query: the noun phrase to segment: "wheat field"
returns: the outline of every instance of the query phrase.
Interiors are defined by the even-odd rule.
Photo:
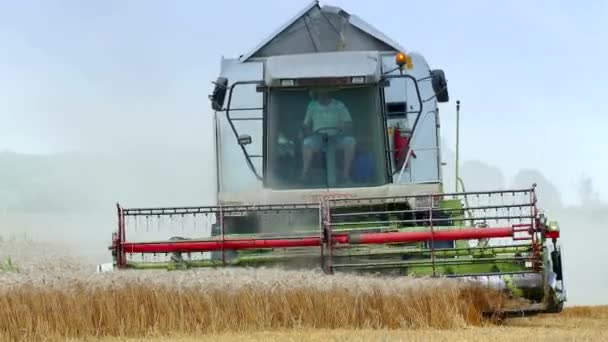
[[[513,319],[506,321],[501,325],[487,323],[480,326],[469,326],[461,328],[445,329],[428,328],[406,329],[291,329],[256,331],[196,335],[180,334],[173,334],[165,336],[129,338],[121,337],[92,338],[92,341],[112,342],[125,341],[150,341],[154,342],[169,341],[187,342],[202,341],[224,341],[228,342],[247,341],[268,341],[272,342],[295,341],[429,341],[475,341],[484,342],[490,340],[495,342],[508,341],[545,341],[549,342],[570,341],[607,341],[605,333],[608,329],[608,306],[599,306],[595,307],[582,307],[566,308],[562,314]]]
[[[0,271],[0,339],[10,341],[33,340],[156,340],[302,340],[344,340],[422,338],[447,334],[466,337],[472,330],[482,335],[501,328],[482,318],[482,311],[492,308],[502,309],[516,304],[491,290],[442,279],[383,278],[366,276],[340,275],[327,276],[317,271],[291,271],[271,269],[224,269],[212,270],[123,272],[95,274],[94,268],[55,245],[26,242],[6,241],[0,243],[0,260],[11,260],[10,265]],[[594,311],[587,312],[581,309],[576,317],[583,315],[594,317]]]

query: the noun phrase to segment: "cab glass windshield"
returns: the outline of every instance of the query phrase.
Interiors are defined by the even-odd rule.
[[[268,100],[266,124],[266,181],[268,188],[279,189],[335,188],[380,186],[387,183],[388,178],[386,167],[384,127],[381,112],[380,98],[378,88],[370,86],[343,88],[332,87],[299,89],[275,89],[270,92]]]

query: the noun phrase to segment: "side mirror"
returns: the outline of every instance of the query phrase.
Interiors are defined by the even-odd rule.
[[[239,135],[238,138],[238,144],[242,146],[244,146],[252,143],[252,139],[250,135]]]
[[[212,93],[209,97],[212,107],[213,111],[219,111],[223,110],[223,107],[225,99],[227,89],[228,85],[228,79],[223,77],[219,77],[215,83],[214,81],[215,87]]]
[[[440,69],[431,70],[431,78],[432,86],[436,96],[438,102],[444,103],[449,101],[449,97],[447,85],[447,82],[444,71]]]

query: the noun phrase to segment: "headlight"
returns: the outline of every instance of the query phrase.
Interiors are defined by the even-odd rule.
[[[295,86],[295,80],[293,79],[282,79],[281,82],[281,86],[289,87],[294,86]]]
[[[364,84],[365,82],[365,77],[363,76],[360,76],[356,77],[352,77],[351,82],[353,84]]]

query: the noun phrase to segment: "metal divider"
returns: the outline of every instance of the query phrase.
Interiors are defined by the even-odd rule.
[[[322,224],[321,228],[323,241],[322,246],[324,245],[326,250],[328,254],[326,258],[321,266],[325,273],[332,274],[334,273],[333,264],[333,255],[334,245],[332,233],[331,214],[330,202],[326,200],[322,200],[320,205],[322,220]]]
[[[431,250],[432,274],[434,278],[436,275],[435,258],[434,237],[435,236],[433,226],[433,214],[434,202],[434,198],[433,196],[429,196],[430,207],[429,208],[429,223],[431,234]]]

